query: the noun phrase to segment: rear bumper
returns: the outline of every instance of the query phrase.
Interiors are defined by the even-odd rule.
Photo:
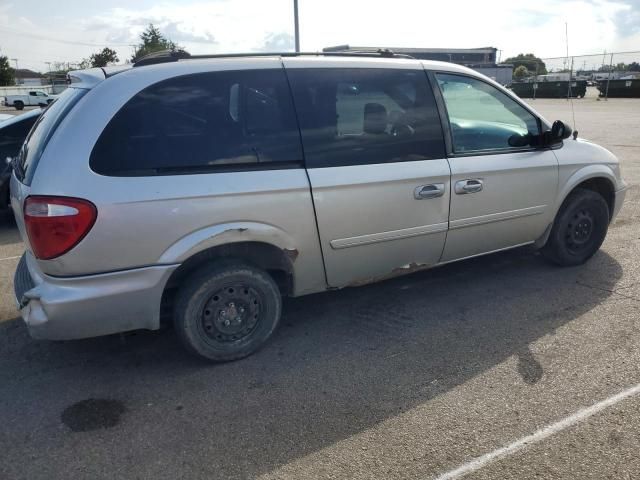
[[[160,307],[163,290],[168,278],[178,265],[146,267],[111,273],[68,278],[52,277],[46,275],[40,270],[34,257],[27,252],[19,262],[14,279],[15,296],[18,307],[32,337],[39,339],[62,340],[92,337],[139,329],[159,329]]]

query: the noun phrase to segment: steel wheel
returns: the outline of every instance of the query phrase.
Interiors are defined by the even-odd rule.
[[[174,322],[176,331],[187,349],[205,359],[216,361],[229,361],[244,357],[259,349],[270,337],[279,323],[281,308],[281,297],[279,289],[269,274],[263,270],[244,263],[227,259],[203,267],[189,276],[176,296]]]
[[[261,302],[259,293],[254,289],[246,285],[240,284],[235,284],[223,287],[214,293],[204,307],[202,314],[202,327],[206,335],[221,342],[234,342],[242,339],[251,334],[259,322],[261,309]]]
[[[575,213],[571,219],[567,224],[566,235],[566,241],[567,249],[574,254],[579,255],[588,249],[593,238],[594,226],[594,214],[589,209],[583,208]]]
[[[592,256],[599,249],[607,234],[609,221],[609,207],[603,196],[595,191],[577,188],[564,201],[556,217],[548,239],[541,252],[546,258],[561,266],[569,266],[582,264]]]

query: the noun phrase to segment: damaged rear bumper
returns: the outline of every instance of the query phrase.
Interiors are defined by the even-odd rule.
[[[40,339],[62,340],[92,337],[139,329],[159,329],[160,307],[163,290],[169,277],[178,265],[153,266],[117,272],[76,277],[51,277],[42,272],[32,254],[26,252],[19,262],[14,278],[14,288],[17,305],[32,337]]]

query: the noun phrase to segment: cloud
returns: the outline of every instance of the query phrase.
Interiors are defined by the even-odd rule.
[[[293,25],[287,18],[291,8],[289,0],[262,2],[254,0],[237,1],[225,0],[215,0],[206,2],[165,3],[147,8],[113,8],[91,18],[84,22],[85,30],[92,31],[96,29],[103,30],[108,40],[120,43],[137,43],[141,32],[152,22],[169,39],[183,46],[192,53],[212,53],[263,50],[268,44],[283,48],[287,45],[286,30]]]
[[[213,44],[217,43],[216,39],[210,31],[196,31],[186,24],[178,22],[171,22],[166,24],[162,24],[160,29],[163,35],[177,43],[186,42]]]
[[[440,2],[436,12],[430,2],[422,0],[399,0],[389,9],[372,8],[371,0],[324,0],[300,2],[301,49],[305,51],[315,51],[331,45],[346,44],[367,46],[465,48],[492,46],[502,50],[502,58],[529,52],[542,57],[562,57],[565,53],[565,21],[569,24],[570,54],[637,49],[640,44],[640,0],[511,0],[507,2],[496,0],[459,0],[455,2]],[[288,0],[171,0],[137,2],[76,0],[58,5],[54,16],[36,15],[28,4],[38,0],[0,2],[1,53],[20,59],[20,64],[39,70],[46,68],[45,62],[61,60],[75,62],[106,46],[116,49],[121,59],[130,58],[132,51],[130,46],[139,43],[139,34],[152,22],[169,38],[194,54],[261,51],[285,51],[293,49],[293,25],[292,2]],[[72,3],[87,4],[81,9],[73,8]]]
[[[615,24],[617,32],[623,37],[631,36],[640,33],[640,0],[628,0],[620,2],[625,8],[617,13],[615,17]]]
[[[281,32],[279,33],[270,33],[266,35],[263,46],[257,49],[264,52],[280,52],[293,51],[295,47],[295,41],[293,35],[285,32]]]
[[[521,26],[532,27],[537,28],[542,26],[549,22],[553,17],[548,14],[548,12],[537,11],[532,9],[522,9],[515,12],[514,22]]]

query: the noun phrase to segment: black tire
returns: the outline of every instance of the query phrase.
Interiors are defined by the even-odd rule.
[[[545,258],[560,266],[572,266],[579,265],[585,262],[595,254],[602,244],[607,234],[610,217],[608,205],[603,197],[596,192],[584,189],[575,189],[564,201],[556,217],[548,240],[541,252]]]
[[[177,294],[174,315],[174,325],[177,333],[187,350],[200,357],[211,361],[222,362],[236,360],[252,354],[264,345],[278,326],[281,314],[282,301],[279,289],[269,274],[264,271],[241,262],[226,261],[205,266],[188,277]]]
[[[14,108],[15,106],[16,110],[20,111],[24,109],[24,103],[21,101],[15,101],[14,104]]]

